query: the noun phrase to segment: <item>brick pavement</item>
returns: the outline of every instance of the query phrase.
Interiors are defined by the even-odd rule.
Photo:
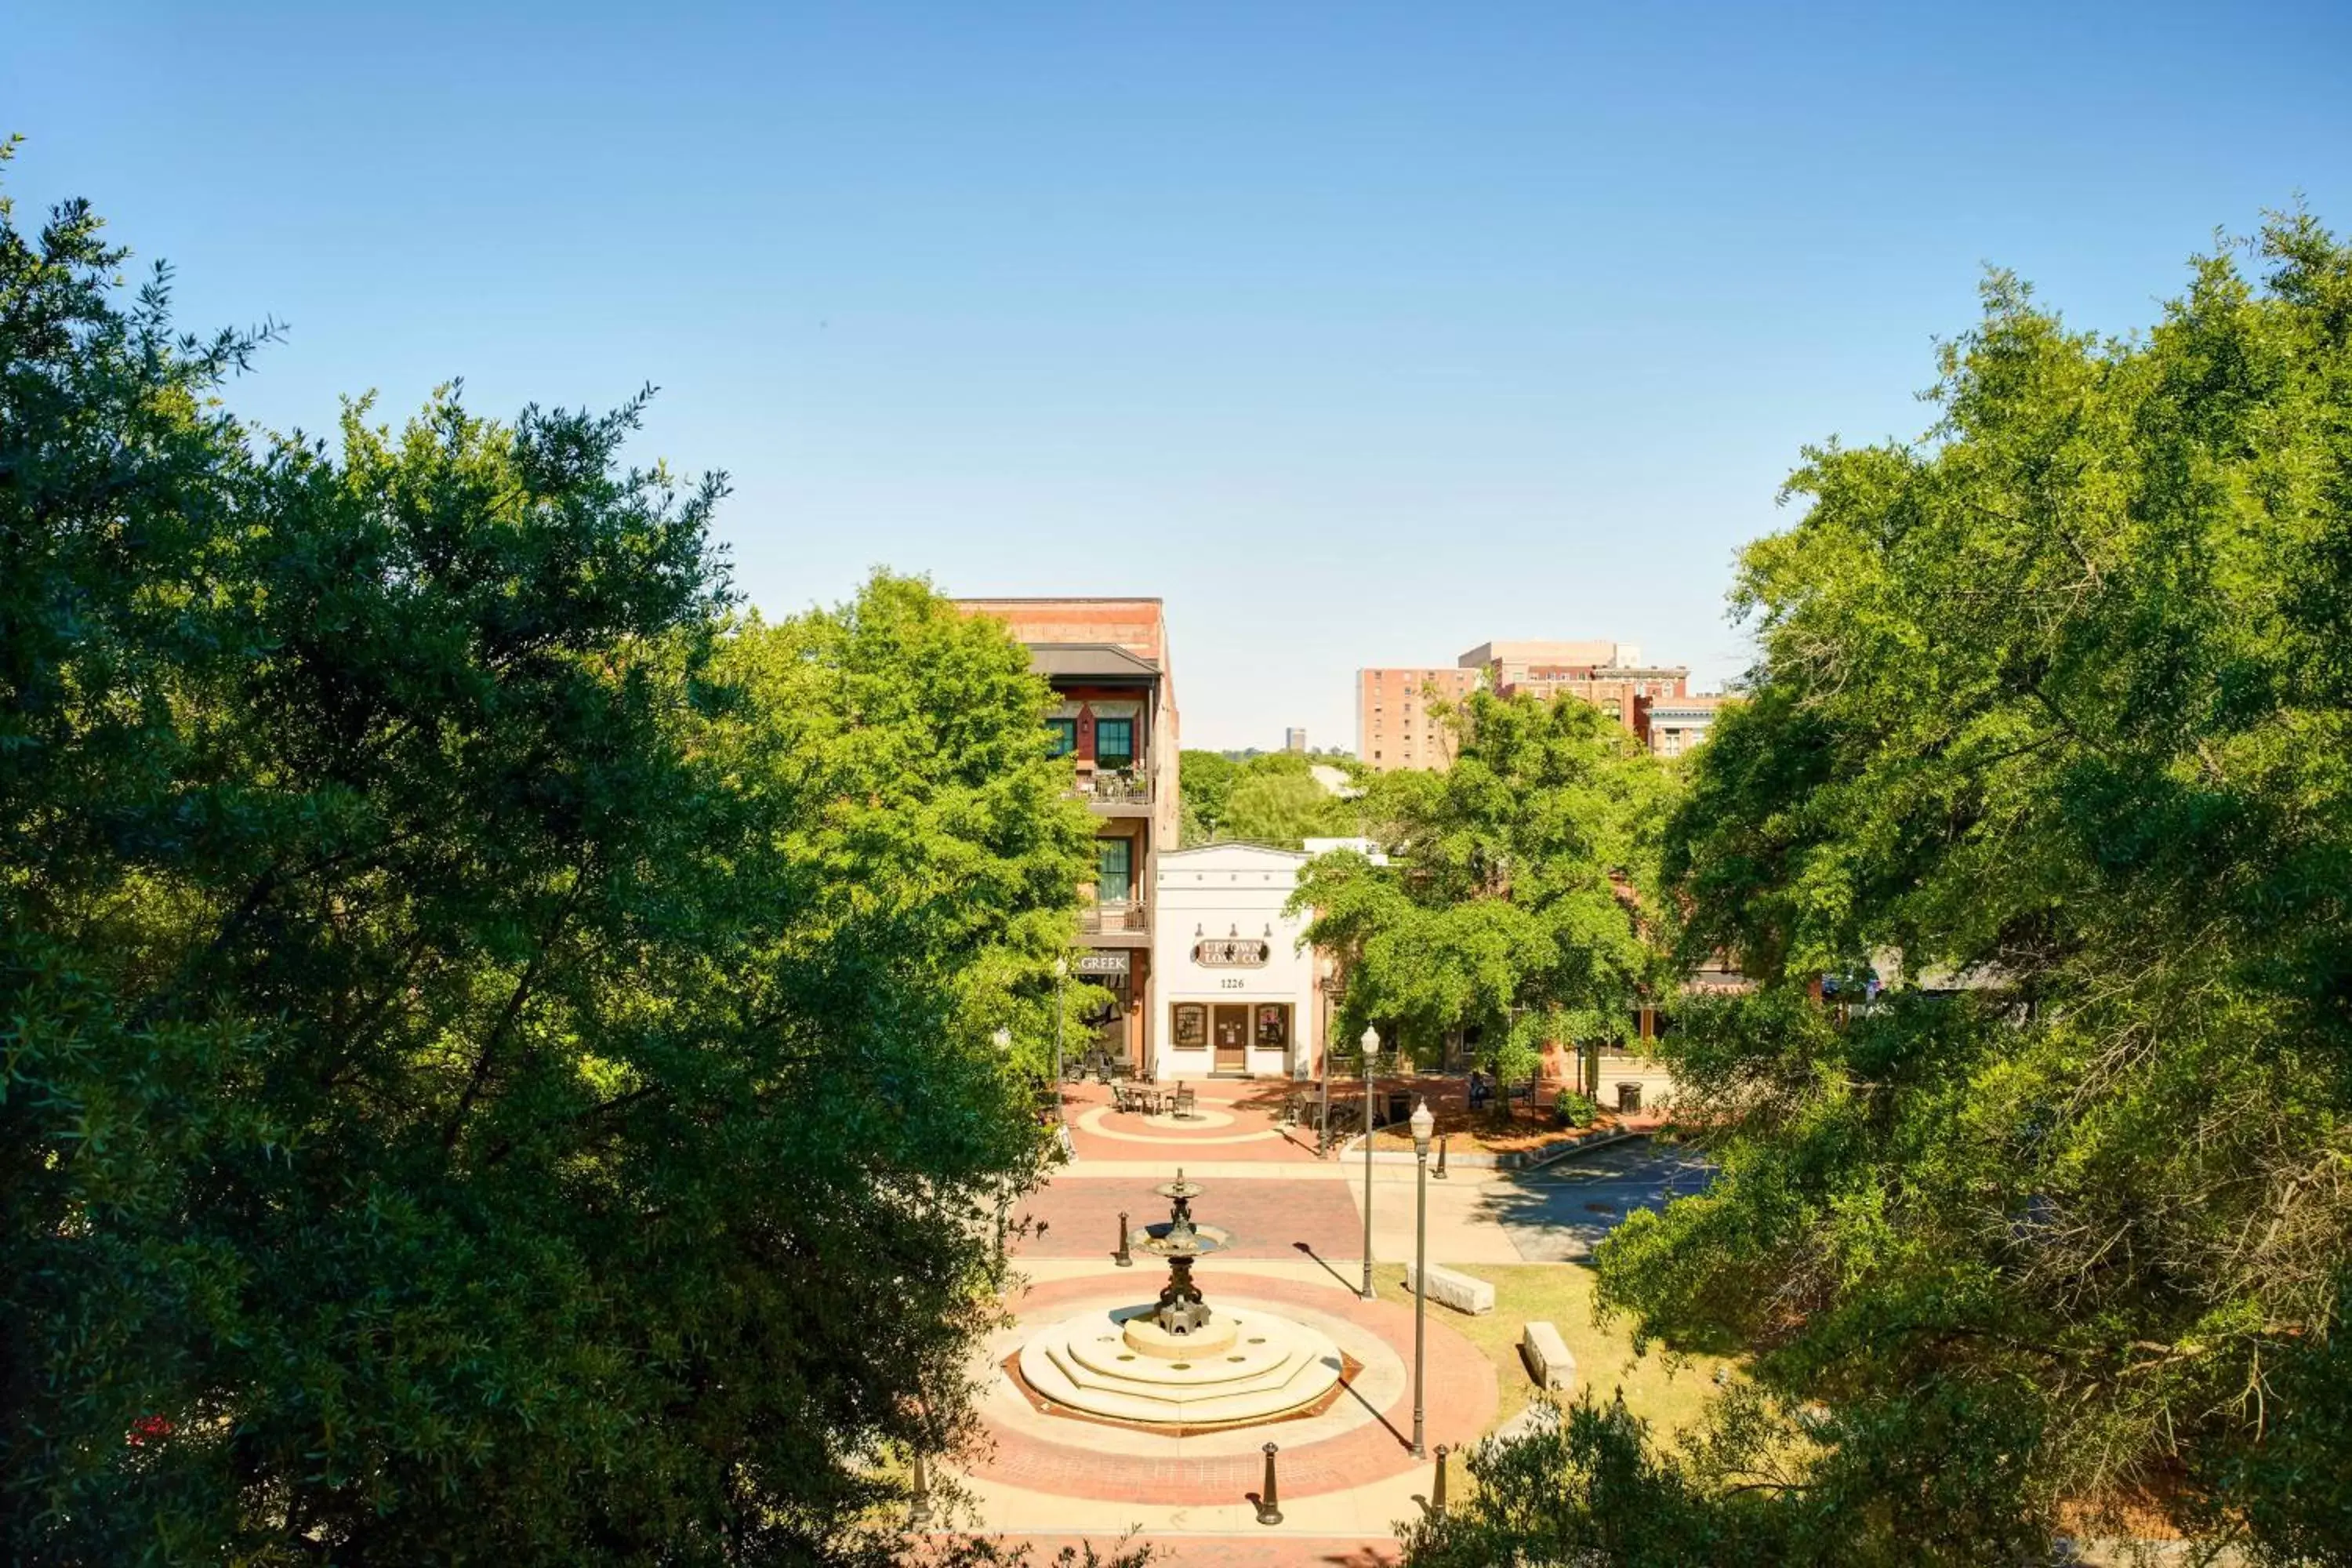
[[[1007,1536],[1001,1538],[1009,1546],[1018,1542],[1029,1547],[1035,1568],[1050,1568],[1057,1552],[1068,1547],[1083,1561],[1083,1549],[1089,1544],[1107,1562],[1119,1551],[1149,1545],[1152,1568],[1166,1564],[1178,1568],[1391,1568],[1402,1561],[1402,1548],[1393,1540],[1289,1537],[1279,1526],[1261,1529],[1256,1534],[1195,1535],[1143,1533],[1130,1538],[1114,1534]]]
[[[1345,1182],[1221,1180],[1204,1183],[1208,1190],[1193,1203],[1194,1220],[1230,1231],[1234,1244],[1220,1256],[1254,1258],[1299,1258],[1298,1243],[1305,1242],[1318,1257],[1355,1258],[1362,1255],[1361,1215]],[[1028,1236],[1014,1245],[1015,1256],[1032,1258],[1108,1258],[1117,1246],[1119,1212],[1129,1213],[1130,1226],[1167,1220],[1171,1202],[1151,1190],[1173,1177],[1177,1163],[1171,1161],[1166,1176],[1141,1179],[1122,1177],[1073,1180],[1066,1173],[1026,1200],[1018,1213],[1021,1220],[1047,1222],[1043,1236]],[[1204,1283],[1214,1279],[1216,1255],[1199,1266]],[[1138,1258],[1139,1270],[1151,1268],[1149,1259]]]
[[[1263,1460],[1256,1452],[1176,1459],[1105,1451],[1082,1424],[1073,1423],[1068,1443],[1050,1442],[1008,1427],[992,1426],[992,1447],[970,1468],[973,1476],[1056,1496],[1151,1506],[1233,1503],[1254,1492],[1261,1483]],[[1427,1465],[1412,1456],[1402,1436],[1410,1432],[1410,1387],[1375,1419],[1344,1433],[1280,1453],[1279,1485],[1285,1498],[1305,1498],[1352,1489]],[[1427,1418],[1431,1442],[1460,1444],[1486,1430],[1499,1406],[1495,1366],[1462,1336],[1433,1316],[1428,1339]],[[1386,1301],[1367,1302],[1328,1286],[1254,1275],[1247,1279],[1246,1297],[1278,1304],[1289,1302],[1339,1317],[1374,1334],[1408,1361],[1412,1351],[1412,1310]],[[1025,1322],[1055,1317],[1057,1308],[1102,1294],[1105,1282],[1100,1275],[1033,1285],[1013,1304]]]
[[[1172,1162],[1188,1157],[1278,1163],[1312,1163],[1317,1157],[1311,1131],[1280,1126],[1277,1116],[1289,1086],[1286,1081],[1212,1081],[1194,1084],[1204,1117],[1202,1125],[1189,1127],[1113,1109],[1109,1088],[1089,1082],[1065,1086],[1065,1109],[1080,1172],[1088,1160],[1130,1161],[1165,1156]]]

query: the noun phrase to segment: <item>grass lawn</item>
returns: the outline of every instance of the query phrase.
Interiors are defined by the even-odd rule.
[[[1623,1324],[1595,1325],[1591,1310],[1596,1278],[1590,1265],[1573,1264],[1447,1265],[1455,1271],[1494,1284],[1497,1302],[1494,1312],[1472,1318],[1431,1301],[1428,1313],[1476,1345],[1496,1366],[1501,1393],[1496,1421],[1507,1420],[1526,1406],[1537,1394],[1518,1351],[1520,1331],[1526,1321],[1552,1321],[1577,1362],[1577,1384],[1570,1399],[1590,1389],[1597,1400],[1606,1400],[1622,1386],[1629,1408],[1650,1422],[1659,1437],[1670,1437],[1692,1425],[1715,1386],[1712,1377],[1722,1358],[1694,1355],[1671,1362],[1659,1348],[1637,1358]],[[1383,1300],[1411,1301],[1401,1265],[1377,1265],[1374,1283]]]

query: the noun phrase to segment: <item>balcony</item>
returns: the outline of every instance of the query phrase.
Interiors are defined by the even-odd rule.
[[[1146,905],[1140,899],[1122,901],[1086,904],[1080,910],[1080,933],[1098,946],[1143,946],[1150,940]]]
[[[1114,816],[1149,816],[1152,801],[1152,789],[1148,763],[1140,760],[1129,767],[1119,769],[1097,769],[1080,771],[1071,792],[1092,805],[1099,815]]]

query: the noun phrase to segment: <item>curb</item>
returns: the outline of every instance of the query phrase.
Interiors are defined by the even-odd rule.
[[[1471,1153],[1449,1157],[1449,1166],[1469,1169],[1519,1170],[1539,1168],[1580,1152],[1614,1145],[1631,1139],[1651,1137],[1655,1130],[1615,1128],[1583,1138],[1555,1141],[1533,1150],[1511,1152],[1500,1154]],[[1420,1157],[1403,1151],[1385,1152],[1376,1150],[1371,1156],[1374,1165],[1412,1166]],[[1361,1153],[1364,1134],[1353,1134],[1330,1158],[1344,1159]]]

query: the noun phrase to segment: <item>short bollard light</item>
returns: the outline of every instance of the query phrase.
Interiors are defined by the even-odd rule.
[[[1261,1496],[1256,1510],[1256,1521],[1263,1525],[1273,1526],[1282,1522],[1283,1515],[1279,1510],[1276,1462],[1278,1445],[1269,1442],[1264,1445],[1265,1472]]]
[[[1126,1268],[1133,1266],[1129,1242],[1129,1214],[1125,1211],[1120,1211],[1118,1217],[1118,1242],[1113,1259],[1118,1267]]]
[[[1432,1518],[1442,1519],[1445,1517],[1448,1504],[1447,1492],[1447,1469],[1450,1448],[1442,1443],[1434,1448],[1435,1472],[1429,1509]]]
[[[1447,1146],[1450,1142],[1450,1134],[1439,1139],[1438,1156],[1433,1174],[1433,1179],[1442,1180],[1448,1179],[1447,1162]]]
[[[910,1529],[919,1529],[932,1523],[934,1517],[928,1468],[923,1454],[918,1449],[913,1456],[913,1482],[914,1493],[908,1523]]]

